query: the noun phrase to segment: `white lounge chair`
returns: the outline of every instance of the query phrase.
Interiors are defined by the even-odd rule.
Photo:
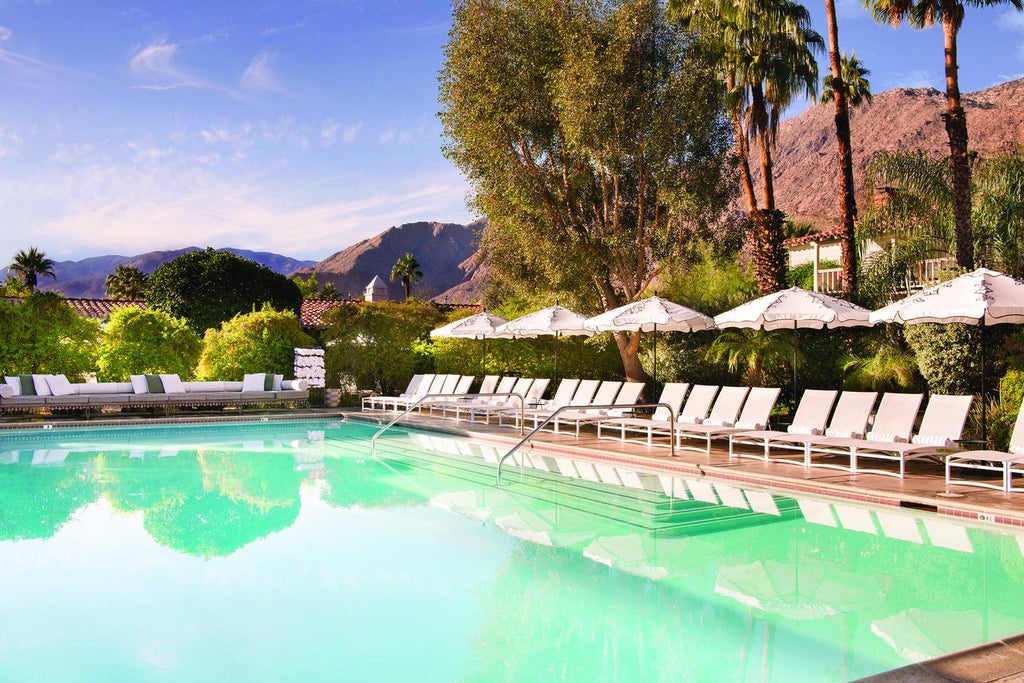
[[[715,413],[714,408],[708,420],[699,424],[681,426],[676,433],[682,447],[682,439],[705,439],[704,449],[695,449],[710,455],[711,443],[713,439],[725,438],[734,433],[747,431],[764,429],[767,425],[770,414],[776,403],[780,392],[779,388],[758,388],[749,389],[749,393],[743,392],[746,396],[742,410],[733,424],[724,419],[721,424],[715,424],[719,420],[713,417]],[[730,400],[735,401],[731,394],[738,394],[735,389],[746,389],[746,387],[724,387],[720,393],[716,405],[723,400],[723,396]],[[723,412],[731,411],[732,407],[728,403]]]
[[[819,437],[810,442],[812,457],[811,465],[853,472],[857,471],[857,453],[862,449],[868,449],[875,445],[910,442],[914,424],[923,398],[923,394],[913,394],[888,392],[883,395],[869,431],[861,438],[831,437]],[[814,453],[847,456],[848,460],[846,465],[829,462],[817,462],[813,460]]]
[[[563,411],[555,419],[557,429],[557,424],[571,424],[575,426],[575,432],[578,439],[581,425],[599,423],[604,420],[622,416],[636,404],[644,388],[644,383],[636,382],[622,383],[613,401],[604,404],[601,397],[595,396],[593,403],[594,407],[580,411],[570,410]],[[595,407],[600,405],[612,405],[612,408]]]
[[[589,404],[595,406],[612,404],[623,385],[621,381],[604,380],[600,385]],[[590,414],[597,415],[601,414],[601,409],[594,409],[585,408],[578,410],[566,410],[560,413],[549,423],[555,433],[559,433],[561,424],[573,424],[575,419]],[[576,429],[577,437],[579,428],[577,424]]]
[[[368,410],[379,409],[384,410],[391,401],[396,398],[407,398],[414,395],[417,391],[425,377],[429,377],[428,382],[433,380],[434,375],[415,374],[411,379],[405,391],[398,395],[397,397],[376,395],[364,397],[361,403],[362,410]]]
[[[392,406],[392,410],[396,411],[407,409],[428,394],[435,393],[439,391],[444,382],[447,375],[441,374],[429,374],[424,376],[416,390],[410,396],[405,396],[393,397],[388,403]]]
[[[456,423],[459,419],[460,415],[460,406],[465,406],[470,402],[474,402],[480,400],[480,394],[494,394],[499,379],[499,375],[486,375],[483,379],[477,393],[469,395],[468,391],[456,391],[457,399],[434,402],[431,406],[431,415],[436,410],[440,410],[442,419],[447,419],[449,411],[454,411]]]
[[[655,429],[668,429],[680,410],[683,400],[689,387],[689,383],[666,383],[657,402],[661,405],[656,408],[650,419],[630,417],[610,418],[597,423],[598,438],[602,438],[602,430],[619,432],[619,441],[626,441],[626,433],[645,433],[647,445],[652,445],[652,434]]]
[[[567,405],[583,407],[593,402],[594,396],[601,384],[600,380],[581,380],[577,386],[576,390]],[[554,413],[557,407],[541,407],[543,408],[527,409],[522,416],[524,420],[532,421],[532,428],[534,428]]]
[[[851,470],[855,472],[880,474],[904,478],[907,460],[938,455],[948,451],[959,450],[959,443],[974,396],[933,395],[929,399],[920,427],[909,443],[890,442],[886,443],[865,443],[853,449]],[[861,468],[858,461],[864,458],[898,462],[898,473],[887,470]]]
[[[710,412],[706,417],[698,418],[688,421],[682,415],[676,428],[677,447],[692,449],[683,445],[683,439],[690,438],[702,438],[702,435],[690,436],[690,429],[702,425],[718,427],[730,426],[734,424],[750,389],[749,387],[725,386],[719,391]]]
[[[769,442],[776,437],[786,434],[818,435],[823,434],[838,393],[834,390],[809,389],[804,391],[793,417],[793,421],[786,431],[760,429],[734,433],[729,435],[729,457],[751,457],[768,461],[769,457]],[[736,445],[746,445],[757,446],[763,449],[763,455],[745,454],[734,450]]]
[[[877,392],[860,392],[844,391],[840,395],[828,426],[825,431],[824,437],[860,438],[866,431],[867,424],[877,397]],[[822,437],[816,435],[787,433],[767,438],[765,444],[769,459],[809,467],[811,463],[811,444]],[[788,458],[771,458],[770,452],[774,449],[793,450],[799,451],[804,455],[799,461]]]
[[[511,409],[519,413],[526,401],[527,396],[534,382],[534,378],[502,378],[493,397],[487,398],[461,409],[469,414],[471,421],[476,421],[476,416],[483,416],[485,422],[489,422],[492,415],[500,415],[503,411]],[[506,382],[511,379],[511,383]]]
[[[1011,436],[1007,452],[991,450],[972,450],[947,455],[945,459],[945,478],[947,487],[951,484],[976,486],[981,487],[999,489],[1007,493],[1014,491],[1024,491],[1024,486],[1013,486],[1013,475],[1024,476],[1024,404],[1021,405]],[[952,469],[975,470],[997,472],[1001,474],[1001,480],[998,485],[985,481],[974,479],[952,478]]]

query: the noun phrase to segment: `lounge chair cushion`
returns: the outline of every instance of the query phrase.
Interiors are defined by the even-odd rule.
[[[825,435],[829,437],[850,438],[854,438],[858,439],[863,437],[861,433],[850,430],[835,428],[826,428]]]
[[[899,443],[907,442],[909,440],[904,437],[892,434],[869,431],[866,436],[867,440],[880,442]]]
[[[14,396],[24,395],[22,391],[22,380],[21,376],[5,376],[5,383],[12,388]],[[32,390],[34,393],[34,386]]]
[[[164,391],[169,394],[181,394],[185,393],[184,385],[177,374],[160,374],[159,377],[161,381]]]
[[[943,436],[914,435],[911,440],[912,444],[949,448],[955,447],[955,442],[948,438]]]
[[[816,435],[821,435],[822,431],[821,429],[794,424],[787,427],[787,432],[793,434]]]
[[[161,394],[165,393],[164,387],[159,374],[147,374],[144,375],[148,391],[147,393],[154,394]]]
[[[38,396],[47,396],[52,395],[48,384],[46,375],[40,375],[34,374],[30,376],[22,376],[22,390],[24,395],[30,393],[25,390],[27,385],[34,387],[34,394]]]
[[[49,388],[53,396],[68,396],[76,393],[75,389],[64,374],[58,375],[47,375],[46,380]]]
[[[133,393],[138,394],[145,394],[149,393],[148,385],[146,380],[145,375],[131,375],[130,380],[133,389]]]
[[[276,391],[281,391],[283,388],[283,374],[274,374],[272,384],[271,390]]]

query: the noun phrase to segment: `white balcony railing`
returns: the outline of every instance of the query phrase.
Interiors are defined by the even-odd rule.
[[[914,265],[907,274],[905,281],[905,287],[908,292],[925,288],[938,283],[941,279],[942,273],[956,267],[956,260],[952,257],[942,257],[923,260]],[[842,268],[837,268],[819,269],[817,276],[817,291],[830,294],[842,293],[843,287]]]

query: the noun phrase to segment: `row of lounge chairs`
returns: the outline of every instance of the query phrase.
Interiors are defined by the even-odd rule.
[[[476,395],[468,393],[474,377],[454,375],[417,375],[403,394],[393,397],[365,397],[363,409],[403,410],[414,406],[441,417],[536,428],[547,420],[556,433],[568,427],[579,437],[582,426],[595,426],[598,438],[639,439],[649,445],[667,444],[673,438],[676,446],[710,454],[713,440],[728,440],[728,456],[842,470],[851,473],[872,473],[904,478],[908,461],[926,456],[945,457],[947,482],[974,484],[1013,491],[1012,476],[1024,474],[1024,409],[1016,422],[1009,452],[959,450],[963,430],[972,402],[972,396],[931,395],[915,433],[914,429],[924,398],[923,394],[884,393],[879,403],[877,392],[806,389],[786,430],[768,429],[769,418],[781,391],[777,388],[755,388],[667,383],[650,417],[633,415],[644,384],[610,381],[562,379],[550,400],[542,399],[550,380],[486,375]],[[1003,475],[1000,484],[952,478],[952,472],[965,469],[990,470]],[[882,461],[896,466],[864,467],[865,461]]]

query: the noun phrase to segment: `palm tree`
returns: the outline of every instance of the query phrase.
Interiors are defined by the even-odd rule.
[[[842,85],[844,89],[848,105],[854,108],[858,107],[865,103],[870,104],[873,100],[873,95],[870,88],[870,83],[867,78],[871,73],[854,53],[842,55],[840,59],[840,71],[842,78]],[[834,97],[834,90],[832,86],[832,76],[826,77],[820,103],[825,104],[832,102]]]
[[[55,264],[53,260],[46,257],[44,252],[39,251],[36,247],[32,246],[27,251],[21,250],[14,257],[12,263],[8,266],[8,270],[20,279],[30,293],[34,291],[37,285],[39,276],[46,276],[57,279],[53,269]]]
[[[406,253],[394,264],[389,278],[393,281],[397,279],[401,280],[406,299],[410,298],[411,283],[418,281],[423,278],[423,273],[419,270],[420,265],[412,253]]]
[[[714,341],[706,352],[707,360],[714,362],[726,361],[729,372],[741,372],[744,383],[748,386],[771,386],[773,375],[778,373],[794,360],[800,366],[803,362],[803,357],[799,350],[794,354],[793,337],[784,330],[769,332],[748,329],[724,330]]]
[[[968,151],[968,131],[966,115],[961,103],[958,78],[957,36],[963,22],[966,6],[979,7],[990,7],[1003,4],[1011,4],[1019,11],[1024,10],[1023,0],[869,0],[862,0],[878,22],[889,23],[895,27],[904,22],[917,29],[931,27],[937,20],[943,24],[947,110],[943,116],[949,141],[953,191],[955,199],[954,210],[957,264],[961,267],[969,270],[974,268],[974,249],[971,220],[971,169]]]
[[[128,300],[144,299],[145,287],[148,276],[137,267],[129,265],[119,265],[112,274],[108,275],[105,280],[105,290],[108,298]]]
[[[726,108],[732,122],[743,190],[748,204],[749,240],[752,245],[759,290],[764,294],[784,288],[786,265],[782,243],[784,214],[775,205],[772,153],[782,113],[798,94],[816,100],[818,74],[813,52],[823,49],[823,40],[811,27],[810,15],[804,7],[789,0],[744,0],[740,2],[721,0],[669,0],[673,13],[692,28],[707,37],[716,36],[723,52],[722,69],[726,90]],[[750,167],[750,140],[759,147],[764,208],[759,207]]]

